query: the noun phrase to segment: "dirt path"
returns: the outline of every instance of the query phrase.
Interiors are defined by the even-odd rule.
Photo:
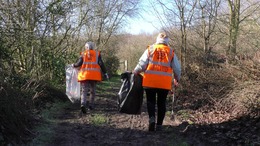
[[[39,141],[33,143],[44,145],[111,145],[115,146],[128,145],[175,145],[179,145],[186,142],[182,140],[178,133],[174,127],[177,124],[171,120],[168,115],[165,119],[164,126],[165,132],[148,132],[147,128],[148,120],[148,116],[147,116],[145,100],[144,99],[143,107],[141,115],[129,115],[118,112],[117,107],[117,93],[120,87],[120,83],[116,85],[113,85],[113,89],[109,89],[111,92],[104,92],[101,90],[97,93],[96,102],[95,100],[96,106],[94,110],[88,110],[87,114],[81,114],[79,107],[79,103],[74,104],[68,103],[66,107],[62,110],[56,113],[52,121],[49,126],[54,133],[46,140]]]
[[[130,115],[119,113],[117,110],[117,93],[121,84],[113,85],[114,88],[107,92],[103,91],[99,89],[96,100],[96,105],[95,109],[87,112],[87,114],[81,114],[79,107],[79,103],[74,104],[68,103],[65,108],[56,113],[53,122],[48,123],[52,133],[47,139],[34,142],[34,144],[59,146],[74,145],[78,146],[83,145],[94,146],[98,145],[115,146],[166,146],[170,145],[177,146],[183,146],[192,145],[196,146],[219,145],[244,145],[248,144],[246,140],[252,141],[257,144],[260,140],[259,132],[259,126],[255,129],[250,131],[250,128],[245,126],[249,123],[243,121],[237,121],[219,124],[203,125],[189,124],[185,122],[176,121],[172,120],[170,114],[166,114],[165,120],[163,124],[163,131],[157,132],[148,132],[147,128],[148,122],[145,99],[144,100],[143,107],[141,115]],[[259,118],[248,125],[259,123]],[[246,137],[243,136],[248,133],[252,133]],[[167,108],[170,109],[170,102]],[[239,127],[244,129],[238,130]],[[235,126],[239,124],[241,126]]]
[[[49,144],[52,145],[114,145],[112,146],[119,145],[170,145],[175,142],[174,138],[176,137],[173,131],[169,127],[172,125],[167,125],[168,127],[167,132],[147,132],[147,117],[146,113],[142,113],[142,114],[138,116],[134,116],[123,114],[118,113],[115,107],[111,108],[105,107],[112,101],[105,101],[108,103],[100,104],[94,111],[90,111],[85,115],[81,114],[78,109],[78,106],[75,105],[67,108],[61,114],[56,116],[59,120],[58,124],[55,128],[55,135]],[[102,122],[98,125],[98,117],[102,119],[104,117],[106,122]]]
[[[58,125],[55,130],[57,134],[52,140],[51,144],[56,145],[114,145],[112,146],[119,145],[167,145],[175,142],[173,138],[171,141],[168,140],[175,137],[168,133],[171,133],[170,128],[166,133],[160,132],[162,133],[152,133],[147,131],[148,118],[144,108],[143,110],[144,112],[140,115],[130,115],[118,113],[116,103],[116,98],[115,96],[111,98],[106,98],[102,97],[97,99],[96,102],[97,104],[95,110],[91,111],[84,115],[80,112],[77,104],[71,106],[66,109],[56,118],[60,120]],[[166,120],[167,126],[172,126],[174,123],[169,120]],[[102,122],[98,125],[98,118],[104,118],[106,122]]]

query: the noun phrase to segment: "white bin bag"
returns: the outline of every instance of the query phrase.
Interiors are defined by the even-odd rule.
[[[79,83],[77,78],[78,74],[78,69],[71,66],[72,65],[67,65],[65,69],[66,69],[66,94],[72,103],[79,102],[80,100],[80,83]]]

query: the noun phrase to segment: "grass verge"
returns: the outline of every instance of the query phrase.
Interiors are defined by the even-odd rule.
[[[37,125],[39,126],[34,129],[36,130],[34,130],[37,136],[33,139],[29,145],[43,145],[51,141],[51,138],[54,137],[55,132],[53,129],[57,126],[58,120],[55,119],[55,117],[64,107],[68,106],[69,102],[55,102],[55,103],[50,104],[48,110],[47,108],[42,111],[40,115],[41,119],[42,122]]]
[[[91,124],[96,126],[100,126],[106,124],[107,122],[107,121],[106,117],[102,114],[94,114],[90,119]]]

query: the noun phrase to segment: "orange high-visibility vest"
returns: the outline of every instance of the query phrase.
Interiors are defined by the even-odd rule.
[[[98,58],[100,54],[100,52],[95,50],[87,50],[82,54],[83,58],[83,63],[78,73],[78,81],[92,80],[101,81],[101,69],[98,63]]]
[[[173,72],[171,67],[171,63],[174,56],[174,50],[167,46],[168,45],[160,44],[155,44],[155,45],[148,47],[148,56],[149,62],[146,70],[144,73],[143,77],[143,81],[142,85],[145,87],[156,88],[171,90],[172,84],[172,76]]]

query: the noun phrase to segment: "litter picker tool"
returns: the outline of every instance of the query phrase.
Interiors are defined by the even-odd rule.
[[[171,92],[170,90],[171,98],[171,109],[172,107],[171,112],[171,119],[175,119],[174,112],[173,110],[174,106],[175,95],[174,88],[172,88]]]
[[[175,94],[177,86],[176,85],[177,83],[175,79],[174,78],[174,82],[172,86],[172,90],[170,91],[171,95],[171,100],[172,98],[171,103],[172,110],[171,113],[171,119],[175,120],[175,117],[173,109],[174,108]]]
[[[110,87],[111,87],[112,91],[113,89],[113,87],[110,81],[110,79],[108,75],[107,74],[105,75]]]

